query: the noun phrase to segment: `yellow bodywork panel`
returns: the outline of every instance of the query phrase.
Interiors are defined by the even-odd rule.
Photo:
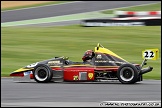
[[[13,72],[18,72],[27,71],[32,69],[34,68],[27,68],[29,69],[25,68],[21,68]]]
[[[98,43],[97,47],[95,47],[95,52],[105,53],[116,57],[121,59],[127,62],[129,62],[119,56],[108,49],[103,47],[102,45]]]

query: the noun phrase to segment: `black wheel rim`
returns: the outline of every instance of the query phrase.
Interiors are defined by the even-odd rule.
[[[48,74],[48,70],[49,71],[47,68],[43,67],[38,67],[35,71],[35,79],[41,82],[43,82],[47,80],[49,72]]]
[[[124,81],[131,81],[134,77],[134,70],[130,67],[123,67],[120,71],[120,78]]]
[[[132,71],[128,69],[125,69],[123,72],[123,77],[127,79],[128,79],[132,77]]]
[[[47,72],[43,69],[42,69],[38,71],[38,77],[43,78],[45,78],[47,76]]]

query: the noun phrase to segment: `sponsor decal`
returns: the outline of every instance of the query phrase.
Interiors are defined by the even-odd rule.
[[[73,80],[79,80],[79,76],[78,75],[74,75],[73,78]]]
[[[125,64],[125,62],[114,61],[106,60],[97,60],[94,62],[99,63],[114,63]]]
[[[35,67],[38,63],[37,61],[36,63],[32,63],[32,64],[25,66],[28,68],[30,68]]]
[[[26,71],[28,72],[24,72],[24,76],[31,74],[32,74],[32,71]]]
[[[51,65],[62,64],[60,61],[49,61],[48,64]]]
[[[93,77],[93,73],[88,73],[89,80],[90,79],[94,78]]]
[[[103,57],[100,55],[101,54],[97,55],[97,57],[95,58],[100,59]]]

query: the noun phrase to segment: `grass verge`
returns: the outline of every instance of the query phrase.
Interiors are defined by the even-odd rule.
[[[27,8],[41,6],[53,4],[56,4],[68,2],[70,1],[50,1],[52,2],[43,3],[30,5],[23,6],[19,6],[7,8],[1,8],[1,11],[4,11],[18,9]]]

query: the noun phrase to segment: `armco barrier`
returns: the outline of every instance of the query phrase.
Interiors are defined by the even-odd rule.
[[[113,19],[90,19],[81,21],[81,25],[87,27],[92,27],[107,26],[161,26],[161,18],[157,18],[153,19],[145,18],[146,19],[142,18],[144,19],[140,18],[142,19],[128,19],[128,18],[123,20],[122,18],[115,19],[111,18]]]
[[[114,14],[117,15],[115,16],[120,18],[125,17],[132,17],[137,16],[146,15],[149,16],[147,15],[151,16],[155,15],[153,16],[157,15],[161,15],[161,11],[114,11]]]

